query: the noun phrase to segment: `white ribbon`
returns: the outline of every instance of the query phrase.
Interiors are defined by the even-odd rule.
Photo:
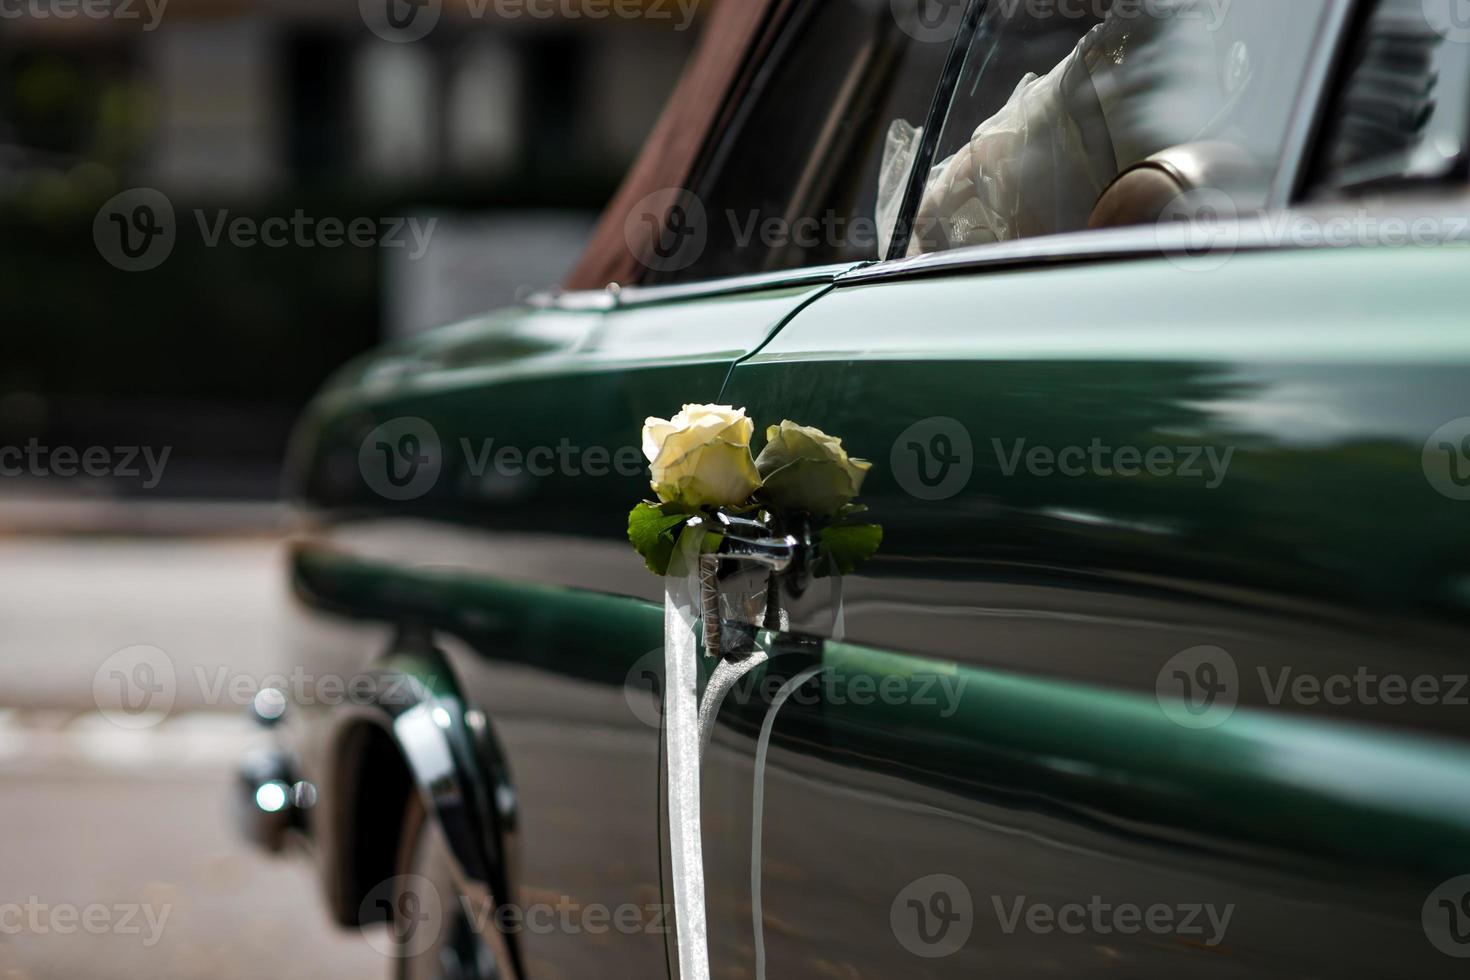
[[[750,883],[752,914],[752,933],[755,956],[755,980],[766,980],[766,951],[764,939],[762,893],[763,875],[763,827],[765,787],[769,747],[778,713],[787,700],[807,681],[826,669],[821,663],[803,671],[786,681],[773,698],[764,717],[757,743],[753,772]],[[845,637],[845,611],[841,575],[829,576],[833,616],[832,639],[841,642]]]
[[[668,818],[670,840],[671,870],[680,980],[710,980],[701,829],[700,753],[698,671],[699,639],[702,622],[700,614],[699,561],[705,533],[697,523],[691,523],[681,534],[665,582],[665,677],[664,720]]]
[[[766,980],[766,955],[764,939],[762,896],[762,869],[764,796],[766,765],[770,742],[777,714],[786,700],[808,680],[822,671],[824,667],[819,665],[805,670],[788,680],[775,695],[763,721],[757,745],[752,800],[752,813],[750,885],[752,901],[752,926],[757,980]]]
[[[737,681],[769,658],[769,651],[759,647],[741,662],[720,661],[702,700],[698,689],[700,645],[704,627],[700,559],[706,533],[697,519],[682,532],[665,579],[664,657],[665,663],[664,726],[667,800],[673,898],[680,980],[709,980],[708,928],[702,845],[701,806],[701,761],[721,703]],[[757,976],[764,980],[765,958],[761,895],[762,838],[766,761],[777,712],[800,685],[822,670],[820,664],[797,675],[782,687],[767,710],[757,744],[754,770],[751,875],[753,926]],[[846,632],[841,577],[829,579],[832,592],[833,638],[841,640]]]

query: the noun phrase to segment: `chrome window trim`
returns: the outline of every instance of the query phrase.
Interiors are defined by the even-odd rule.
[[[1280,163],[1268,194],[1267,207],[1273,210],[1289,207],[1297,198],[1305,179],[1331,95],[1329,87],[1343,58],[1350,28],[1368,0],[1334,0],[1324,14],[1323,40],[1316,48],[1289,125]]]
[[[926,184],[934,166],[935,157],[953,107],[956,93],[982,18],[990,0],[970,0],[948,56],[925,119],[923,134],[911,168],[888,251],[880,260],[899,259],[908,248],[913,236],[915,220],[920,208]]]
[[[1067,233],[993,244],[978,245],[861,267],[838,278],[838,288],[961,272],[1043,267],[1049,264],[1190,257],[1191,230],[1171,224]],[[1470,194],[1407,195],[1384,200],[1375,207],[1364,201],[1350,200],[1308,207],[1268,211],[1257,217],[1225,223],[1230,235],[1229,254],[1266,251],[1375,246],[1369,241],[1346,246],[1295,239],[1283,232],[1293,218],[1314,221],[1318,226],[1331,220],[1364,215],[1378,220],[1399,219],[1409,222],[1424,219],[1441,222],[1431,246],[1470,244]]]
[[[535,310],[553,310],[567,312],[593,312],[613,309],[616,303],[613,287],[598,290],[586,290],[564,291],[556,289],[534,293],[525,301],[528,307]]]
[[[951,272],[1036,266],[1062,262],[1079,262],[1183,254],[1187,243],[1187,230],[1148,226],[1095,230],[1034,237],[1015,241],[969,246],[871,265],[844,275],[836,283],[841,286],[906,279]],[[1237,251],[1259,248],[1263,245],[1246,235],[1235,247]]]
[[[623,287],[613,284],[603,290],[537,294],[528,301],[533,308],[567,311],[610,311],[670,302],[694,300],[790,287],[796,287],[836,282],[844,274],[871,263],[847,262],[835,264],[660,286],[635,286]]]

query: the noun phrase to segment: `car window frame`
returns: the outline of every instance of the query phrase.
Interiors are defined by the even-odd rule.
[[[1323,205],[1334,199],[1359,200],[1366,194],[1402,194],[1458,185],[1470,190],[1470,141],[1462,145],[1458,158],[1440,173],[1417,173],[1388,175],[1336,189],[1341,198],[1324,197],[1320,194],[1324,186],[1313,181],[1321,172],[1324,155],[1331,151],[1331,129],[1326,114],[1347,94],[1356,66],[1351,63],[1351,56],[1373,24],[1379,5],[1387,0],[1359,0],[1354,6],[1349,34],[1344,40],[1321,100],[1313,131],[1295,183],[1289,189],[1291,203],[1308,201]],[[1470,46],[1459,44],[1458,49],[1461,62],[1470,62]],[[1470,106],[1466,106],[1466,116],[1462,121],[1465,133],[1470,137]]]
[[[1058,263],[1152,259],[1186,254],[1192,244],[1187,233],[1147,225],[1121,228],[1078,231],[1036,236],[1017,241],[980,244],[909,257],[896,256],[849,271],[837,280],[836,287],[991,269],[1035,268]],[[1341,69],[1356,36],[1355,29],[1376,0],[1328,0],[1321,36],[1313,50],[1284,141],[1281,164],[1269,190],[1266,207],[1272,213],[1288,210],[1298,203],[1312,169],[1328,109],[1341,77]],[[1245,252],[1291,247],[1273,239],[1258,223],[1240,223],[1236,251]],[[1424,208],[1410,208],[1411,213],[1421,213]]]
[[[684,281],[622,284],[621,292],[639,297],[663,296],[662,290],[697,290],[693,295],[746,289],[748,283],[759,282],[778,287],[789,279],[797,283],[810,281],[812,269],[861,267],[886,262],[894,253],[902,232],[902,244],[906,248],[922,189],[922,181],[914,192],[914,175],[926,173],[938,144],[939,129],[962,73],[965,58],[986,6],[993,0],[962,0],[967,5],[946,53],[944,67],[930,94],[924,130],[896,222],[889,253],[869,259],[813,265]],[[721,169],[732,145],[726,138],[728,131],[751,112],[764,87],[763,81],[781,68],[780,59],[786,55],[794,41],[788,33],[801,3],[820,3],[824,0],[783,0],[772,12],[773,21],[760,41],[762,50],[757,61],[742,68],[740,86],[715,127],[705,134],[704,144],[688,177],[687,187],[696,188]]]
[[[936,156],[946,121],[976,34],[990,0],[970,0],[939,82],[926,119],[923,136],[911,167],[907,186],[887,255],[882,257],[883,262],[897,260],[905,256],[911,243],[916,217],[920,207],[926,184]]]
[[[990,0],[970,0],[933,95],[925,129],[909,179],[890,251],[879,260],[791,269],[674,284],[611,286],[604,290],[537,297],[534,304],[583,309],[611,309],[828,281],[839,287],[966,271],[1044,267],[1054,263],[1154,258],[1184,253],[1190,244],[1185,234],[1173,235],[1154,226],[1079,231],[1032,237],[1021,241],[982,244],[912,257],[905,256],[926,177],[936,154],[945,119],[970,46]],[[1291,116],[1280,165],[1268,193],[1267,209],[1275,213],[1302,202],[1333,98],[1342,83],[1342,70],[1359,28],[1377,0],[1328,0],[1322,35],[1315,46]],[[1284,247],[1257,226],[1243,227],[1237,250],[1245,252]]]
[[[604,310],[810,284],[816,282],[833,282],[858,269],[887,262],[886,255],[870,260],[808,266],[677,283],[651,284],[613,282],[601,289],[550,290],[533,295],[528,301],[530,307],[587,310]],[[941,120],[958,81],[963,61],[983,9],[990,0],[967,0],[967,9],[946,58],[945,67],[932,92],[920,154],[927,149],[929,162],[937,145],[937,132],[932,124],[936,117]],[[697,184],[715,163],[722,130],[743,111],[760,74],[771,69],[770,56],[780,49],[775,39],[767,37],[758,42],[763,48],[760,63],[741,68],[739,90],[703,140],[704,144],[688,177],[689,185]],[[910,202],[911,187],[907,187],[895,230],[895,242],[901,229],[906,247],[913,214],[917,209],[917,198]],[[774,15],[784,16],[790,11],[777,3]],[[917,153],[914,173],[921,169]]]

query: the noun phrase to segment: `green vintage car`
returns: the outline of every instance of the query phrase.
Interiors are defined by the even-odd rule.
[[[293,702],[259,701],[281,747],[241,772],[249,831],[269,846],[304,843],[319,865],[333,916],[386,950],[385,972],[405,977],[1338,977],[1459,976],[1470,953],[1470,375],[1470,25],[1458,0],[735,0],[714,6],[687,76],[564,290],[373,354],[334,377],[299,426],[290,473],[306,517],[290,561],[302,621],[289,655],[318,684]],[[698,657],[694,685],[669,684],[664,580],[650,573],[627,540],[629,507],[651,495],[640,430],[691,402],[744,407],[758,429],[789,419],[824,429],[873,465],[860,499],[884,533],[881,551],[851,574],[788,580],[776,620],[724,603],[718,627],[742,639],[725,658]],[[726,593],[762,581],[760,541],[718,560]],[[667,709],[684,696],[706,706],[693,749]]]

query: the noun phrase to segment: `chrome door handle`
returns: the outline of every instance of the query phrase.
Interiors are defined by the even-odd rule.
[[[802,542],[792,535],[773,536],[767,527],[759,521],[718,512],[715,516],[724,540],[719,552],[721,558],[752,562],[763,565],[776,573],[787,572],[799,559]]]

